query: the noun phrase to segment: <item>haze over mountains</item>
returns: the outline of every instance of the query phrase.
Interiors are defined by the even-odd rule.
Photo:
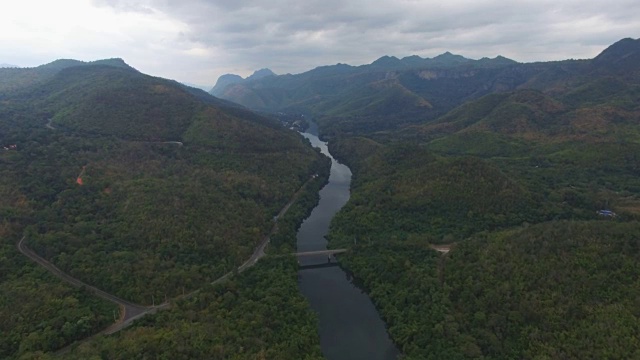
[[[443,115],[457,106],[491,93],[502,93],[522,89],[536,90],[548,96],[572,96],[567,93],[583,85],[582,91],[593,93],[605,90],[608,85],[619,94],[635,77],[634,62],[638,57],[638,40],[623,39],[602,52],[599,56],[591,60],[570,60],[542,63],[518,63],[502,57],[491,59],[470,60],[458,55],[446,53],[431,59],[424,59],[414,56],[401,59],[385,56],[370,64],[356,67],[342,64],[317,68],[301,74],[273,76],[265,78],[228,84],[223,90],[221,86],[215,90],[220,97],[260,111],[304,113],[315,117],[327,135],[335,132],[356,133],[397,128],[404,125],[431,121]],[[623,75],[630,68],[629,76]]]
[[[262,68],[264,69],[257,70],[251,75],[246,78],[242,78],[241,76],[233,74],[229,74],[223,75],[218,79],[214,87],[210,91],[211,94],[215,96],[219,96],[223,94],[227,86],[261,79],[269,76],[273,76],[277,75],[267,68]]]

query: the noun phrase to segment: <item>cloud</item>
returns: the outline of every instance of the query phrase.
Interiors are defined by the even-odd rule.
[[[175,4],[167,1],[149,0],[148,5],[189,25],[189,31],[184,35],[193,42],[225,51],[224,57],[229,63],[240,64],[248,70],[268,66],[279,72],[300,72],[320,65],[341,62],[357,64],[367,63],[383,55],[406,56],[410,55],[433,56],[448,50],[472,57],[493,56],[500,54],[522,61],[551,60],[573,57],[591,57],[614,41],[639,33],[640,25],[634,14],[640,13],[640,2],[626,0],[609,2],[606,7],[581,1],[510,1],[482,0],[478,1],[458,0],[434,1],[317,0],[227,1],[186,0]]]
[[[121,52],[110,56],[121,56],[142,71],[193,83],[211,84],[223,73],[232,72],[247,76],[255,69],[269,67],[278,73],[297,73],[319,66],[341,62],[356,65],[370,62],[383,55],[408,56],[413,54],[429,57],[448,51],[474,58],[501,55],[520,61],[538,61],[593,57],[608,45],[624,37],[636,37],[640,30],[636,16],[640,11],[640,2],[628,0],[609,0],[607,4],[570,0],[506,1],[490,0],[269,0],[180,0],[69,0],[86,11],[88,20],[105,24],[106,29],[93,28],[83,36],[75,31],[67,40],[58,42],[64,48],[69,42],[89,53],[104,54],[100,47]],[[72,24],[77,20],[62,17]],[[11,60],[0,57],[3,62]]]

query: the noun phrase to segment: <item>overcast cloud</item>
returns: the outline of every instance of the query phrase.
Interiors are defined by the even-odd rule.
[[[268,67],[277,73],[299,73],[321,65],[344,63],[355,65],[369,63],[383,55],[432,57],[447,51],[473,58],[504,56],[523,62],[593,57],[613,42],[625,37],[637,38],[640,33],[640,2],[636,0],[611,0],[605,3],[570,0],[505,1],[501,0],[269,0],[67,0],[58,2],[43,0],[15,0],[0,6],[0,62],[32,67],[61,57],[88,60],[120,56],[131,65],[146,73],[191,83],[212,86],[220,74],[235,73],[246,76],[256,69]]]

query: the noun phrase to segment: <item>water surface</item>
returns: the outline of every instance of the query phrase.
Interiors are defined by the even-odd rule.
[[[318,313],[320,341],[323,354],[328,360],[389,360],[396,359],[399,353],[389,338],[384,324],[368,296],[352,284],[343,270],[338,267],[299,270],[299,290],[309,301],[313,310]],[[348,167],[337,162],[329,153],[326,143],[319,140],[315,134],[315,126],[308,132],[303,134],[315,147],[319,147],[324,154],[331,157],[332,163],[329,182],[320,192],[320,201],[309,217],[302,224],[297,234],[297,243],[298,251],[308,251],[325,250],[327,243],[325,236],[328,232],[331,219],[348,201],[350,194],[351,171]],[[327,256],[299,258],[301,266],[327,263]]]

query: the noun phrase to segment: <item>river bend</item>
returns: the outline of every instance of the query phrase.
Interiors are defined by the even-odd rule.
[[[298,274],[300,292],[308,299],[312,308],[318,315],[321,348],[324,356],[329,360],[389,360],[396,359],[399,353],[389,337],[384,324],[369,297],[353,284],[340,267],[327,267],[323,268],[301,269]],[[320,201],[311,214],[302,224],[297,234],[297,252],[325,250],[327,245],[325,237],[329,230],[329,225],[333,217],[346,203],[350,196],[351,171],[348,167],[336,161],[329,152],[326,143],[318,139],[314,126],[309,132],[303,134],[314,147],[318,147],[324,154],[330,157],[332,162],[329,182],[320,192]],[[301,266],[327,263],[327,256],[312,256],[299,259]]]

